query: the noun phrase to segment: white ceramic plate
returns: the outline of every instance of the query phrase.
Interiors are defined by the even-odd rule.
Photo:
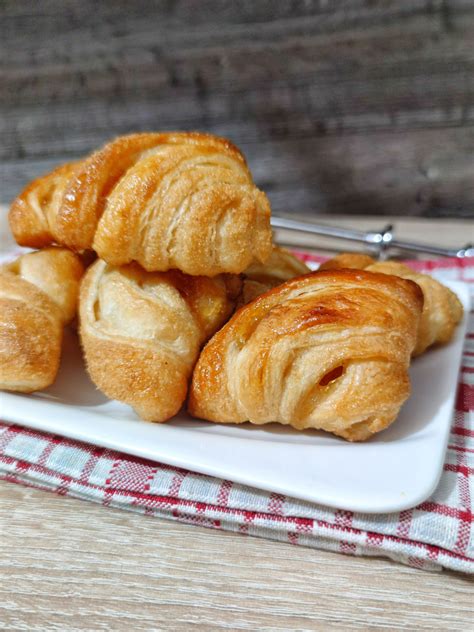
[[[456,338],[449,345],[430,351],[414,361],[411,371],[412,394],[395,423],[366,443],[352,444],[322,432],[314,431],[300,432],[275,424],[262,427],[221,425],[194,420],[184,413],[164,425],[141,422],[129,407],[108,399],[95,389],[86,375],[75,335],[68,333],[61,369],[56,383],[46,391],[30,395],[0,393],[1,416],[9,421],[143,457],[290,496],[344,509],[372,513],[397,511],[414,506],[427,498],[436,487],[441,474],[453,411],[466,322],[457,327]],[[465,283],[447,283],[458,294],[468,312],[469,294]]]

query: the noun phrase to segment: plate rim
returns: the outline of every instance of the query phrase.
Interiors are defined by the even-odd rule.
[[[1,398],[7,403],[8,413],[2,415],[5,420],[44,432],[57,434],[70,439],[103,447],[127,454],[165,463],[175,467],[184,468],[205,475],[220,478],[227,478],[219,466],[190,463],[189,459],[181,458],[158,452],[153,455],[145,448],[128,447],[115,440],[113,433],[110,438],[102,437],[99,441],[89,434],[81,432],[82,426],[75,428],[61,427],[58,420],[52,422],[47,414],[42,414],[38,421],[38,416],[56,405],[52,401],[42,400],[40,408],[36,406],[38,400],[34,396],[17,393],[1,392]],[[442,438],[439,442],[439,450],[441,457],[437,459],[438,465],[436,474],[426,483],[424,487],[396,502],[379,503],[376,507],[358,502],[340,504],[339,500],[333,502],[323,493],[318,493],[317,497],[303,493],[298,493],[282,484],[253,479],[244,472],[237,478],[231,477],[235,483],[270,492],[280,493],[293,498],[330,507],[362,513],[376,514],[397,512],[414,507],[428,498],[436,488],[441,478],[452,421],[452,412],[449,421],[445,423]],[[464,341],[467,325],[470,296],[468,283],[461,281],[444,281],[447,285],[461,291],[461,298],[465,308],[465,313],[457,335]],[[32,408],[34,412],[26,413],[23,408],[17,414],[15,405],[19,400],[29,402],[26,408]],[[130,424],[131,420],[117,419],[102,415],[108,424]],[[80,407],[73,406],[92,422],[97,415]],[[461,366],[462,347],[457,361],[456,384]],[[166,424],[158,424],[162,428],[166,428],[164,435],[174,427]],[[227,442],[232,442],[232,438],[221,435],[214,435]],[[456,387],[452,393],[450,390],[450,397],[453,401],[453,414]],[[187,435],[193,434],[186,429],[181,429]],[[306,450],[312,446],[301,444]],[[157,424],[146,424],[147,427],[153,427]],[[52,415],[53,421],[56,415]]]

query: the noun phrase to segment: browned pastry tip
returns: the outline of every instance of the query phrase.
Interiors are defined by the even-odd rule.
[[[241,308],[211,339],[202,352],[194,371],[188,409],[193,416],[221,423],[241,423],[247,421],[256,424],[276,422],[300,429],[314,428],[328,431],[350,440],[364,440],[392,423],[410,392],[408,370],[411,353],[414,347],[423,301],[421,290],[415,283],[389,275],[344,269],[318,272],[293,279],[267,292]]]
[[[369,271],[395,275],[415,282],[421,287],[424,297],[424,306],[419,328],[417,344],[413,352],[414,356],[420,355],[428,348],[436,344],[447,343],[452,339],[457,325],[463,317],[463,307],[455,293],[431,276],[416,272],[406,265],[393,261],[376,262],[369,256],[347,253],[343,253],[324,263],[320,269],[337,269],[342,267],[353,268],[363,268]]]
[[[9,221],[12,234],[19,245],[33,248],[42,248],[57,243],[61,243],[56,232],[56,219],[65,195],[66,189],[79,163],[67,163],[46,174],[33,180],[12,203],[9,212]]]
[[[318,270],[328,270],[343,269],[347,268],[352,269],[364,269],[373,264],[375,259],[367,255],[356,253],[342,253],[321,264]]]
[[[12,263],[0,268],[0,389],[7,390],[29,392],[45,388],[53,383],[59,366],[63,328],[75,316],[80,279],[83,272],[83,267],[78,257],[69,251],[61,248],[49,248],[45,250],[24,255]]]
[[[256,188],[241,152],[227,140],[207,134],[176,132],[134,134],[118,138],[79,162],[62,167],[30,184],[13,203],[10,212],[10,226],[19,244],[31,246],[59,243],[78,251],[93,248],[101,258],[114,265],[122,265],[136,260],[148,271],[164,271],[176,268],[193,275],[213,276],[222,272],[241,273],[254,261],[266,261],[271,251],[270,207],[265,194]]]
[[[178,412],[187,394],[188,382],[202,344],[222,325],[232,312],[236,298],[240,291],[240,279],[233,275],[220,275],[212,278],[191,276],[175,271],[149,273],[136,264],[119,267],[111,266],[99,259],[88,270],[81,285],[80,306],[80,335],[88,371],[95,385],[108,396],[132,406],[142,419],[156,422],[165,421]]]

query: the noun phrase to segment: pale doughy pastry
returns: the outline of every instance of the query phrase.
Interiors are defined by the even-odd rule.
[[[165,421],[178,412],[186,396],[190,376],[202,345],[225,321],[233,311],[236,298],[240,291],[241,280],[235,275],[220,275],[212,278],[189,276],[175,270],[167,272],[148,273],[136,263],[121,267],[111,266],[99,259],[88,270],[81,285],[80,304],[80,335],[88,371],[96,386],[108,396],[132,406],[140,417],[149,421]]]
[[[321,265],[320,270],[325,270],[344,268],[358,268],[398,276],[415,282],[421,287],[424,297],[424,304],[416,346],[413,353],[414,356],[420,355],[429,347],[435,344],[449,342],[453,336],[456,326],[463,317],[463,307],[456,294],[431,276],[417,272],[405,265],[394,261],[376,262],[369,256],[355,254],[343,253]]]
[[[12,263],[0,268],[0,389],[7,390],[29,392],[45,388],[53,383],[59,366],[63,328],[67,324],[75,317],[80,279],[83,273],[83,266],[77,255],[65,249],[59,248],[48,248],[41,251],[24,255]]]
[[[265,261],[271,252],[270,206],[265,194],[257,189],[241,152],[227,140],[207,134],[177,132],[135,134],[118,138],[79,162],[67,164],[34,181],[16,198],[11,207],[9,218],[13,235],[19,244],[34,247],[58,243],[78,251],[93,248],[101,258],[114,265],[122,265],[136,260],[148,271],[164,271],[175,268],[189,274],[213,276],[222,272],[241,273],[254,261]]]
[[[223,328],[214,335],[202,352],[194,371],[188,408],[193,416],[221,423],[241,423],[247,421],[257,424],[277,422],[301,429],[313,428],[326,430],[350,440],[364,440],[392,423],[410,392],[408,369],[416,338],[423,301],[421,290],[415,283],[392,276],[353,270],[338,270],[314,273],[293,279],[267,292],[239,310]]]

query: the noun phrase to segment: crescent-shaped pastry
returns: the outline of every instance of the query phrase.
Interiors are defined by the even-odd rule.
[[[136,263],[121,267],[111,266],[99,259],[88,270],[81,285],[80,302],[80,335],[89,374],[96,386],[108,396],[132,406],[142,419],[155,422],[167,420],[178,412],[186,396],[190,376],[202,345],[232,313],[241,283],[239,277],[232,275],[220,275],[212,278],[189,276],[175,270],[161,273],[146,272]]]
[[[416,282],[421,287],[424,297],[424,305],[418,335],[417,343],[412,356],[420,355],[429,347],[435,344],[450,342],[456,327],[463,315],[463,307],[455,293],[435,279],[428,275],[416,272],[404,264],[392,261],[376,262],[369,256],[355,254],[343,253],[321,265],[320,270],[326,270],[344,268],[359,268],[369,271],[390,274]]]
[[[261,294],[278,285],[292,278],[306,274],[311,271],[306,264],[299,259],[286,249],[275,245],[273,245],[271,256],[265,263],[254,263],[243,273],[243,283],[241,295],[239,299],[239,304],[246,304]]]
[[[41,251],[24,255],[12,263],[0,268],[0,389],[27,392],[31,392],[45,388],[53,383],[57,373],[60,359],[63,327],[75,317],[80,279],[83,273],[83,267],[78,257],[70,251],[60,248],[49,248]]]
[[[241,273],[254,261],[266,261],[271,251],[270,207],[266,195],[257,189],[241,152],[227,140],[207,134],[174,132],[135,134],[118,138],[79,162],[65,165],[31,183],[12,204],[9,217],[12,233],[19,244],[35,247],[58,243],[79,251],[93,248],[102,259],[116,267],[137,260],[147,271],[164,271],[176,268],[189,274],[213,276],[222,272]]]
[[[267,292],[239,310],[223,328],[214,335],[202,352],[194,371],[189,400],[189,411],[193,416],[221,423],[241,423],[247,421],[257,424],[277,422],[299,429],[313,428],[326,430],[350,440],[364,440],[392,423],[410,392],[408,370],[411,353],[415,345],[423,299],[420,288],[413,282],[388,275],[347,270],[311,273],[289,281]]]

